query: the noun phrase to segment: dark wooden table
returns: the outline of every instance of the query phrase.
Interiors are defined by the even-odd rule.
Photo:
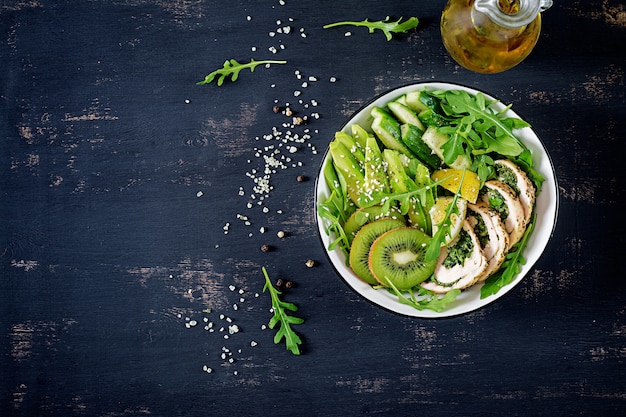
[[[619,0],[557,2],[545,15],[542,36],[531,56],[518,67],[497,75],[478,75],[455,65],[442,46],[437,23],[445,1],[282,1],[94,1],[8,0],[0,2],[0,222],[0,416],[199,416],[336,415],[525,416],[620,415],[626,411],[626,288],[623,269],[626,118],[625,80],[626,6]],[[379,309],[349,289],[327,261],[317,231],[314,202],[315,178],[327,145],[346,118],[378,93],[413,82],[434,80],[458,83],[486,91],[506,102],[531,123],[551,155],[557,175],[560,199],[558,224],[547,250],[528,276],[502,299],[470,314],[442,320],[408,318]],[[299,306],[304,353],[298,357],[273,342],[274,331],[264,328],[271,316],[269,295],[263,292],[263,265],[273,279],[281,277],[296,283],[283,297]],[[365,28],[322,29],[322,25],[341,20],[384,19],[386,15],[421,18],[418,29],[387,42],[381,31],[370,35]],[[195,83],[229,59],[286,59],[287,64],[241,72],[238,82],[200,86]],[[271,192],[255,192],[252,176],[261,176],[270,155],[284,164],[270,175]],[[272,110],[288,104],[307,123],[289,128],[292,118]],[[265,138],[276,130],[285,140]]]

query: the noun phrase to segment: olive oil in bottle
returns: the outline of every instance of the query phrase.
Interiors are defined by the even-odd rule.
[[[496,73],[512,68],[529,55],[538,40],[541,28],[541,12],[552,6],[552,0],[449,0],[443,11],[440,24],[442,39],[445,47],[454,60],[467,69],[480,73]]]

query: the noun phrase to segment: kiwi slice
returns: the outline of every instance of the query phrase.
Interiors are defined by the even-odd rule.
[[[343,227],[346,234],[350,240],[351,243],[358,231],[365,225],[384,218],[390,218],[403,221],[404,224],[406,224],[404,217],[397,208],[391,206],[390,210],[383,212],[383,207],[379,205],[375,205],[375,206],[360,208],[355,211],[346,221]]]
[[[370,284],[378,284],[378,282],[369,269],[368,262],[369,254],[372,243],[381,235],[386,232],[395,228],[404,227],[405,223],[400,220],[388,218],[377,220],[362,226],[356,235],[351,245],[349,257],[349,263],[351,268],[358,277]]]
[[[372,274],[382,285],[389,286],[390,281],[397,289],[409,289],[419,284],[427,279],[433,274],[437,261],[425,262],[426,251],[430,241],[430,237],[418,229],[405,227],[395,229],[384,233],[374,241],[369,253],[368,264]]]

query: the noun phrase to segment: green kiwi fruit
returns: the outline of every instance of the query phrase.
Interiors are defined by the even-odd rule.
[[[405,219],[397,208],[393,207],[387,212],[383,213],[383,207],[379,205],[375,205],[375,206],[360,208],[355,211],[346,221],[343,227],[346,234],[351,243],[358,231],[365,225],[377,220],[384,218],[391,218],[402,221],[406,224]]]
[[[388,218],[384,218],[369,223],[361,227],[357,233],[351,245],[349,257],[349,265],[356,275],[364,281],[370,284],[378,284],[378,282],[369,269],[368,262],[369,254],[372,243],[381,235],[386,232],[395,228],[404,227],[405,223],[400,220]]]
[[[404,227],[388,231],[379,236],[373,243],[369,253],[368,264],[370,271],[380,284],[388,286],[390,281],[397,289],[409,289],[428,279],[433,274],[437,261],[425,262],[425,255],[431,238],[420,230],[414,228]]]

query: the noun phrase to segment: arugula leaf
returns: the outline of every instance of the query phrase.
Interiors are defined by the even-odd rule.
[[[533,216],[527,227],[521,240],[513,246],[506,256],[505,260],[498,271],[487,279],[481,289],[480,298],[483,299],[498,292],[502,288],[512,282],[521,270],[521,266],[527,261],[523,258],[522,254],[527,244],[536,222],[536,213],[533,211]]]
[[[282,293],[271,284],[270,279],[265,267],[261,268],[266,281],[262,292],[268,290],[271,296],[273,315],[268,324],[269,328],[273,329],[278,325],[280,326],[277,331],[274,338],[274,343],[277,344],[283,339],[285,340],[286,348],[291,351],[294,355],[300,355],[300,350],[299,345],[303,344],[299,336],[291,329],[291,325],[304,323],[304,319],[289,315],[286,310],[295,312],[299,309],[295,304],[283,301],[279,298]]]
[[[350,241],[343,228],[346,221],[355,209],[347,195],[347,191],[344,184],[334,168],[334,164],[329,161],[324,168],[323,174],[330,191],[329,197],[318,205],[317,211],[320,216],[330,221],[330,224],[324,229],[329,236],[333,234],[336,236],[335,240],[329,243],[328,249],[332,250],[338,245],[342,251],[346,254],[346,262],[348,258],[350,246]]]
[[[458,198],[460,197],[461,188],[464,180],[465,172],[463,172],[457,191],[455,192],[452,200],[447,208],[446,213],[444,218],[437,227],[437,229],[429,244],[425,254],[425,262],[431,262],[437,259],[441,252],[441,247],[445,245],[446,237],[450,232],[452,225],[450,219],[453,213],[459,215],[459,209],[457,205]],[[450,177],[446,177],[440,181],[444,181]],[[433,224],[433,228],[437,225]]]
[[[330,221],[330,223],[325,230],[328,235],[332,233],[337,237],[329,244],[327,249],[332,250],[338,245],[345,255],[347,260],[348,258],[350,247],[350,241],[343,227],[345,223],[342,204],[345,202],[345,198],[338,195],[336,191],[333,191],[329,197],[319,205],[317,210],[320,217],[324,218]]]
[[[385,20],[377,21],[370,21],[366,19],[362,21],[345,21],[328,24],[322,27],[325,29],[345,25],[367,27],[370,33],[374,33],[375,30],[381,30],[385,35],[388,42],[392,39],[392,33],[405,33],[412,29],[416,28],[418,26],[419,22],[418,18],[412,17],[401,23],[402,17],[396,21],[390,21],[390,17],[388,15]]]
[[[441,108],[447,117],[448,125],[438,128],[439,132],[449,135],[450,139],[442,146],[446,163],[452,163],[458,156],[463,154],[474,157],[495,152],[511,158],[515,158],[528,149],[513,132],[513,130],[529,126],[527,122],[517,118],[507,117],[505,114],[510,105],[497,113],[491,106],[498,100],[487,100],[483,93],[473,95],[463,90],[441,90],[432,92],[433,96],[439,99]]]
[[[217,76],[217,85],[222,86],[226,78],[230,76],[232,82],[235,82],[238,78],[240,71],[247,68],[250,69],[250,72],[254,72],[255,68],[260,65],[279,64],[286,64],[286,61],[267,60],[257,61],[251,59],[249,63],[242,64],[233,59],[224,61],[223,68],[214,71],[207,75],[204,80],[197,83],[199,85],[207,84],[213,81]]]
[[[459,289],[453,289],[441,297],[433,292],[419,287],[417,287],[417,295],[414,289],[405,291],[408,296],[405,296],[403,292],[398,289],[390,280],[386,280],[390,286],[389,290],[395,294],[398,298],[398,301],[402,304],[408,305],[418,310],[431,310],[437,312],[443,312],[449,304],[454,301],[461,292]]]

